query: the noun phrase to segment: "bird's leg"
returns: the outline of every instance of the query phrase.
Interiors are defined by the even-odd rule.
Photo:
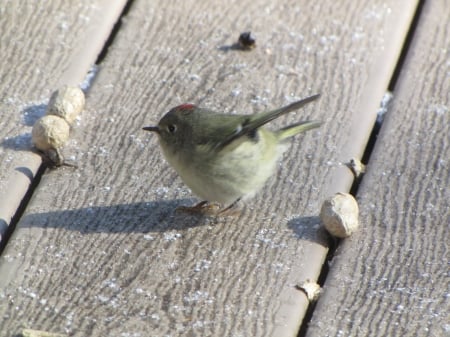
[[[217,215],[221,215],[225,213],[229,213],[231,215],[235,215],[235,213],[239,213],[236,210],[232,212],[231,211],[241,199],[242,198],[238,198],[232,203],[228,206],[221,210],[217,212]]]
[[[213,214],[217,213],[218,205],[213,203],[209,203],[208,201],[202,201],[197,204],[193,206],[181,206],[177,207],[176,211],[180,211],[190,213],[198,213],[209,214]]]

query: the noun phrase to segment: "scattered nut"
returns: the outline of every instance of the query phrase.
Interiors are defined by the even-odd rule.
[[[359,227],[359,223],[358,219],[359,211],[357,202],[353,196],[347,193],[338,193],[323,202],[320,214],[320,218],[326,229],[330,234],[339,238],[344,238],[350,236]]]
[[[251,34],[251,32],[244,32],[240,34],[238,41],[239,46],[243,49],[248,50],[252,49],[256,46],[256,42],[254,38]]]
[[[42,151],[44,154],[43,159],[51,166],[60,166],[65,164],[64,159],[60,150],[69,138],[70,126],[63,118],[53,115],[46,115],[37,120],[34,125],[32,131],[32,140],[38,150]]]
[[[355,178],[359,178],[364,172],[365,174],[365,166],[359,159],[355,158],[351,158],[349,162],[345,163],[346,166],[351,170],[355,177]]]
[[[63,118],[70,124],[72,124],[83,109],[85,104],[85,97],[83,91],[77,87],[63,86],[62,88],[54,92],[51,97],[47,109],[47,115],[55,115],[59,116]]]
[[[65,162],[64,158],[60,150],[68,140],[70,131],[70,124],[74,122],[76,118],[83,109],[85,102],[84,92],[79,87],[71,87],[66,85],[52,94],[47,109],[46,115],[37,120],[34,125],[32,131],[32,140],[37,149],[44,153],[43,160],[51,166],[62,166],[60,165],[75,166]]]
[[[42,151],[46,151],[52,149],[56,149],[60,148],[65,144],[69,137],[70,127],[68,123],[62,118],[57,116],[51,115],[46,115],[37,120],[34,125],[32,131],[32,140],[36,147],[37,148]]]
[[[315,282],[308,280],[307,280],[302,284],[296,285],[296,288],[304,292],[310,302],[316,301],[320,295],[321,291],[322,291],[320,285]]]

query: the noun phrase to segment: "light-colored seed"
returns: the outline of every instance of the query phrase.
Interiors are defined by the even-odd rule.
[[[361,175],[365,173],[365,166],[359,159],[355,158],[351,158],[349,162],[345,163],[345,164],[352,172],[354,174],[355,178],[359,178]]]
[[[21,335],[24,337],[68,337],[65,334],[53,333],[45,331],[30,329],[23,329]]]
[[[309,301],[316,301],[319,297],[322,290],[320,286],[320,285],[315,282],[308,280],[302,283],[304,284],[300,284],[296,286],[296,288],[304,292],[306,295]]]

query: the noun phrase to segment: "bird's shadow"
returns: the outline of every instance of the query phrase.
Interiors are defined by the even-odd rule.
[[[83,233],[135,233],[164,232],[172,230],[185,230],[191,228],[208,225],[215,225],[220,223],[240,221],[240,217],[236,215],[215,216],[193,213],[180,212],[175,209],[179,206],[192,205],[193,199],[178,199],[174,200],[166,200],[104,206],[96,206],[77,209],[28,214],[20,219],[20,228],[38,227],[43,228],[62,228]],[[294,233],[299,240],[307,240],[324,246],[328,245],[328,237],[321,229],[317,230],[318,217],[298,217],[289,221],[287,225]]]
[[[192,204],[192,199],[178,199],[176,200],[167,200],[105,206],[95,206],[71,210],[67,210],[29,214],[24,216],[20,222],[20,227],[62,228],[83,233],[133,233],[162,232],[172,230],[181,230],[199,226],[211,224],[215,219],[201,214],[193,214],[175,211],[177,206]]]

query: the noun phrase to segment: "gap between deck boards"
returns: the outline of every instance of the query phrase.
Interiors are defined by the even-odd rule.
[[[27,207],[27,206],[40,182],[43,175],[49,167],[43,161],[38,169],[28,188],[16,211],[12,217],[10,222],[7,226],[4,235],[0,235],[0,256],[2,253],[14,232],[16,227]],[[94,66],[99,66],[105,58],[108,52],[108,48],[112,45],[116,36],[117,35],[122,24],[122,18],[127,15],[131,8],[134,0],[128,0],[122,10],[112,28],[110,33],[96,59]],[[86,83],[88,82],[93,83],[95,77],[97,73],[92,74],[90,69],[86,74],[82,83]],[[86,94],[89,90],[90,83],[88,87],[83,89]]]
[[[395,94],[395,88],[403,67],[418,25],[424,5],[426,0],[419,0],[406,36],[394,70],[388,86],[385,92]],[[364,165],[368,165],[384,120],[385,114],[389,112],[390,106],[390,102],[387,102],[386,112],[376,119],[361,160]],[[325,261],[323,265],[317,282],[321,288],[324,286],[329,272],[329,266],[334,257],[336,251],[342,240],[330,236],[329,241],[329,249]],[[297,336],[302,337],[306,336],[309,324],[312,318],[317,302],[314,302],[309,305]],[[358,192],[359,187],[364,179],[364,174],[359,179],[355,178],[350,190],[349,193],[356,197]],[[384,103],[380,101],[380,109]],[[395,95],[391,98],[394,99]]]

